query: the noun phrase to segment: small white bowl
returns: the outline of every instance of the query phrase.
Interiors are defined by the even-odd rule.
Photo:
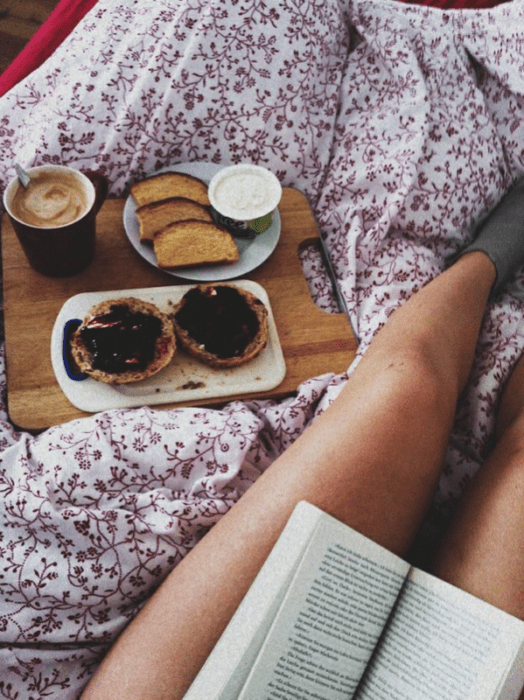
[[[265,167],[251,164],[240,164],[223,168],[214,176],[209,184],[208,193],[211,204],[215,212],[217,221],[228,228],[232,228],[239,235],[248,235],[253,236],[266,230],[271,226],[274,212],[280,201],[282,194],[282,187],[277,177]]]

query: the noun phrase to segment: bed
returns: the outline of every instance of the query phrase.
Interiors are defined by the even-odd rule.
[[[108,647],[164,577],[271,462],[337,394],[375,334],[393,310],[444,267],[444,260],[470,240],[474,226],[524,168],[524,3],[519,0],[479,10],[404,4],[390,0],[312,0],[302,3],[268,3],[265,9],[247,1],[164,0],[155,3],[98,0],[81,18],[77,16],[50,56],[11,82],[0,102],[0,190],[12,175],[15,159],[26,166],[57,161],[104,172],[111,183],[111,197],[124,196],[133,180],[169,164],[186,161],[257,162],[274,170],[284,185],[304,191],[313,210],[359,343],[358,355],[345,374],[311,377],[283,401],[234,401],[221,410],[190,408],[166,411],[146,407],[109,411],[53,427],[36,436],[16,429],[7,414],[4,351],[1,356],[0,471],[0,697],[76,699]],[[430,554],[455,504],[489,450],[497,398],[524,345],[523,275],[519,275],[488,307],[469,384],[461,399],[438,492],[419,537],[419,549]],[[337,305],[325,272],[312,253],[303,263],[315,301],[328,311]]]

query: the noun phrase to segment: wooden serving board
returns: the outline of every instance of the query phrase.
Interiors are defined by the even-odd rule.
[[[124,200],[107,200],[97,217],[97,250],[94,262],[86,271],[70,278],[56,279],[43,276],[30,268],[7,217],[2,219],[3,276],[9,416],[15,425],[26,430],[39,430],[87,415],[72,405],[59,387],[52,368],[50,352],[50,338],[55,319],[66,300],[80,292],[130,289],[188,283],[153,267],[135,251],[127,239],[123,225]],[[279,386],[265,393],[232,395],[226,400],[260,398],[276,399],[293,393],[303,380],[328,372],[343,373],[354,359],[357,344],[345,314],[329,314],[317,308],[311,298],[298,255],[300,247],[318,242],[318,230],[305,196],[293,188],[284,188],[282,200],[279,206],[282,228],[280,240],[274,252],[260,267],[243,277],[258,282],[267,292],[273,312],[287,368],[286,376]],[[163,405],[157,408],[169,408],[185,405],[218,405],[217,399]]]

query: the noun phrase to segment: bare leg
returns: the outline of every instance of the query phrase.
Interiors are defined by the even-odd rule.
[[[84,700],[125,700],[181,698],[238,605],[299,500],[312,502],[390,549],[401,553],[408,548],[431,498],[440,473],[458,396],[467,379],[487,298],[497,273],[485,253],[476,252],[467,254],[394,313],[376,337],[334,404],[279,458],[169,576],[153,598],[117,642],[84,695]]]
[[[505,389],[499,412],[497,429],[498,437],[497,444],[489,459],[476,476],[443,544],[435,568],[436,575],[510,613],[524,619],[524,589],[522,582],[524,571],[524,357],[517,365]]]

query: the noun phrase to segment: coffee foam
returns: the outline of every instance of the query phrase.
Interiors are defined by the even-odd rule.
[[[53,170],[32,173],[30,185],[26,188],[19,185],[11,199],[10,210],[15,217],[28,224],[40,228],[50,228],[67,225],[82,217],[89,210],[89,194],[86,188],[75,175],[64,171]]]

